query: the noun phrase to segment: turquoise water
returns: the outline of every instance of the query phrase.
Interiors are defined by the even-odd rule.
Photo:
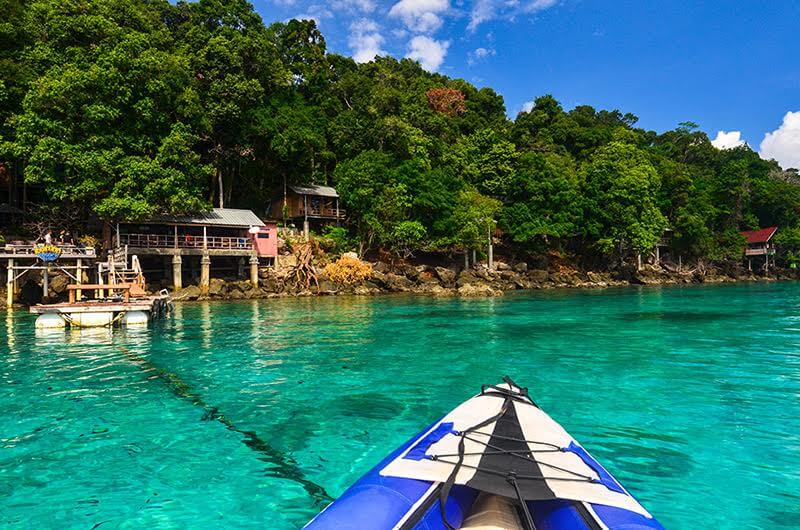
[[[143,330],[86,330],[35,335],[32,317],[19,311],[0,317],[0,528],[297,528],[390,450],[479,389],[507,374],[530,387],[539,404],[580,440],[671,529],[795,528],[800,526],[800,283],[740,286],[547,292],[465,301],[407,297],[306,299],[178,306],[175,318]]]

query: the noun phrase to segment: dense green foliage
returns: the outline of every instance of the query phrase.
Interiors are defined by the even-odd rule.
[[[337,232],[334,244],[387,249],[406,256],[416,250],[463,250],[481,247],[492,232],[523,252],[571,251],[581,256],[625,258],[652,249],[668,227],[673,231],[673,246],[685,255],[720,259],[740,256],[742,243],[738,230],[776,224],[787,227],[786,244],[800,248],[800,190],[797,175],[761,158],[746,146],[720,152],[692,122],[662,134],[636,128],[636,116],[580,106],[566,112],[552,96],[538,97],[530,110],[509,121],[503,99],[490,89],[426,72],[415,61],[380,58],[365,65],[327,51],[323,36],[312,21],[292,21],[266,26],[247,1],[203,0],[173,4],[161,0],[0,0],[5,19],[0,26],[0,162],[21,169],[28,183],[42,185],[51,201],[112,219],[137,219],[159,212],[185,212],[219,204],[252,208],[262,214],[274,191],[287,183],[328,183],[337,187],[349,216],[350,235]]]

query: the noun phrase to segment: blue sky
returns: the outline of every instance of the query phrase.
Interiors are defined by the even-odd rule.
[[[331,50],[366,61],[376,54],[418,58],[426,69],[465,79],[478,86],[490,86],[504,96],[509,113],[512,117],[536,96],[551,93],[568,109],[580,104],[635,113],[643,128],[665,131],[684,121],[696,121],[721,149],[745,142],[768,158],[776,158],[785,167],[800,167],[800,2],[783,0],[754,1],[627,0],[614,2],[595,0],[303,0],[254,0],[255,7],[267,22],[298,17],[317,19]]]

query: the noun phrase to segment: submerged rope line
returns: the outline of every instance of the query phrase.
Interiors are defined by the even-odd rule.
[[[323,487],[305,478],[303,471],[298,467],[292,458],[281,451],[273,447],[255,432],[241,429],[221,413],[218,408],[207,404],[201,396],[197,393],[177,375],[154,364],[150,361],[131,352],[123,346],[119,346],[120,351],[144,373],[153,372],[160,381],[176,396],[183,399],[204,410],[201,421],[217,421],[231,431],[242,435],[242,443],[251,449],[263,455],[259,459],[273,466],[266,469],[268,476],[290,480],[300,484],[312,498],[316,505],[327,504],[333,500]]]

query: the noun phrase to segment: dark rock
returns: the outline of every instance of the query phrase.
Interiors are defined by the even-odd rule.
[[[319,290],[320,294],[335,294],[339,289],[337,285],[333,282],[329,280],[325,279],[321,279],[319,282]]]
[[[49,277],[49,294],[52,296],[59,296],[64,294],[67,290],[67,286],[69,285],[70,281],[68,277],[62,274],[57,275]]]
[[[184,288],[177,292],[172,295],[173,300],[178,301],[192,301],[197,300],[201,294],[200,287],[192,285]]]
[[[481,282],[484,279],[477,276],[472,269],[468,269],[463,271],[459,274],[456,282],[456,286],[460,288],[465,285],[469,285]]]
[[[385,275],[385,283],[387,288],[392,291],[408,291],[414,284],[408,277],[392,273],[390,273]]]
[[[382,287],[388,287],[387,281],[386,274],[380,271],[373,269],[372,277],[372,281],[378,285]]]
[[[227,288],[226,282],[224,280],[216,278],[212,278],[209,283],[208,295],[212,297],[219,297],[223,296],[226,292]]]
[[[543,283],[549,280],[549,272],[546,270],[532,270],[528,272],[528,279],[534,282],[539,283]]]
[[[471,284],[466,284],[458,288],[458,295],[464,297],[494,297],[503,295],[503,291],[496,289],[484,284],[479,284],[475,285]]]
[[[386,274],[385,273],[389,272],[389,265],[384,262],[379,261],[379,262],[372,264],[373,271],[375,272],[382,273]]]
[[[433,272],[429,271],[422,271],[419,275],[418,282],[425,284],[439,284],[439,279],[437,275]]]
[[[419,277],[420,273],[417,267],[412,266],[407,264],[401,264],[396,267],[396,273],[404,276],[413,281],[417,281]]]
[[[448,268],[442,267],[435,267],[434,271],[442,284],[446,286],[452,286],[456,279],[457,273],[453,270]]]

